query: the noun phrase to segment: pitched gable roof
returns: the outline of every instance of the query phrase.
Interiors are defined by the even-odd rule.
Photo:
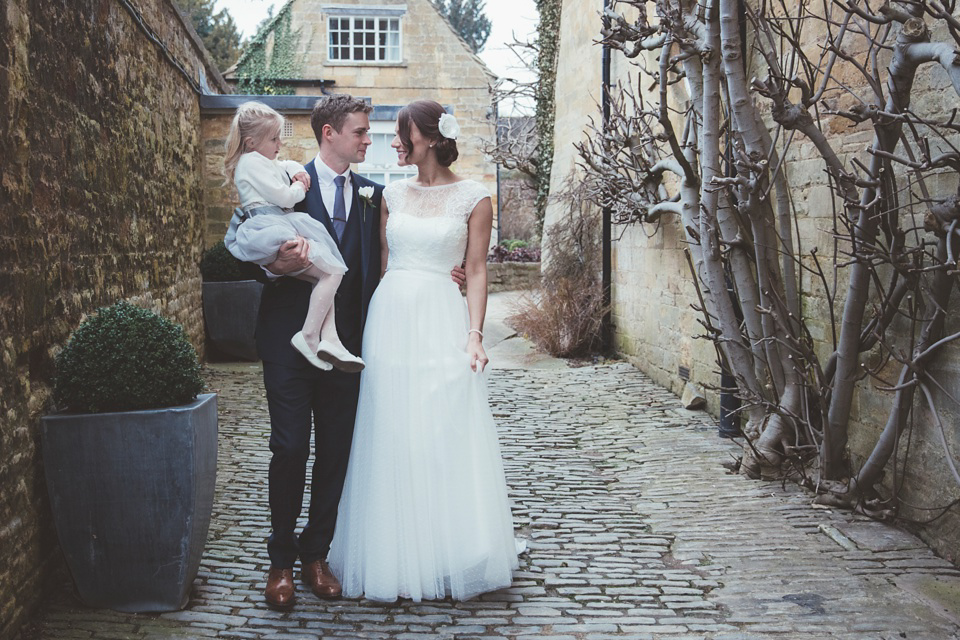
[[[233,77],[238,66],[242,64],[251,54],[254,49],[265,45],[266,39],[284,14],[289,12],[295,0],[287,0],[271,19],[251,38],[238,60],[224,72],[224,76]],[[460,42],[466,52],[475,62],[479,64],[484,74],[489,78],[494,80],[498,77],[472,49],[451,23],[440,11],[432,0],[407,0],[407,2],[424,2],[428,5],[450,30],[451,34]],[[302,0],[311,3],[330,4],[330,0]],[[348,3],[354,4],[358,7],[364,7],[362,3]],[[340,4],[349,4],[344,0],[340,0]]]

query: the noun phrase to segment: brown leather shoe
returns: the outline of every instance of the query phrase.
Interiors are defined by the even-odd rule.
[[[275,568],[271,568],[268,574],[265,592],[265,598],[268,605],[275,608],[286,609],[292,606],[295,602],[295,588],[293,570],[292,568],[281,569]]]
[[[325,599],[336,598],[340,596],[342,592],[341,586],[337,579],[330,570],[329,566],[325,560],[317,560],[303,565],[301,572],[302,581],[308,586],[317,597]]]

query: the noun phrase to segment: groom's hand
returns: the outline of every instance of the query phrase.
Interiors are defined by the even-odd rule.
[[[466,281],[466,273],[463,264],[454,267],[451,272],[451,276],[453,281],[461,288]]]
[[[302,237],[298,236],[295,240],[288,241],[281,246],[276,260],[265,266],[267,270],[276,275],[285,275],[292,272],[306,269],[310,264],[308,255],[309,251],[309,244],[307,240]]]

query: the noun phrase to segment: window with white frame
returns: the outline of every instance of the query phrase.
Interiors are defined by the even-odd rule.
[[[369,136],[373,142],[367,150],[364,162],[358,165],[358,173],[369,179],[385,185],[417,174],[416,166],[409,166],[401,167],[397,165],[397,153],[390,145],[395,135],[393,121],[372,121]]]
[[[328,18],[329,61],[379,62],[396,63],[401,62],[401,34],[399,17],[365,16],[347,16],[335,15]]]

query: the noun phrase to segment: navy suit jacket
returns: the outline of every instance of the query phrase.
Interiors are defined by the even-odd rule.
[[[259,266],[253,265],[259,273],[249,272],[265,284],[261,300],[256,331],[258,353],[262,361],[300,368],[312,366],[290,345],[290,338],[301,329],[306,316],[311,290],[310,283],[291,277],[282,277],[272,281],[266,278]],[[359,216],[361,249],[360,262],[359,294],[361,299],[360,314],[361,332],[366,318],[367,308],[380,278],[381,263],[380,238],[380,210],[383,186],[351,172],[351,181],[353,193],[350,217]],[[305,212],[325,225],[332,237],[336,238],[330,216],[323,204],[315,165],[312,161],[305,166],[312,182],[304,200],[296,206],[296,210]],[[374,187],[374,193],[370,204],[360,198],[358,190],[366,186]],[[357,278],[345,278],[338,293],[338,297],[351,280],[357,286]]]

